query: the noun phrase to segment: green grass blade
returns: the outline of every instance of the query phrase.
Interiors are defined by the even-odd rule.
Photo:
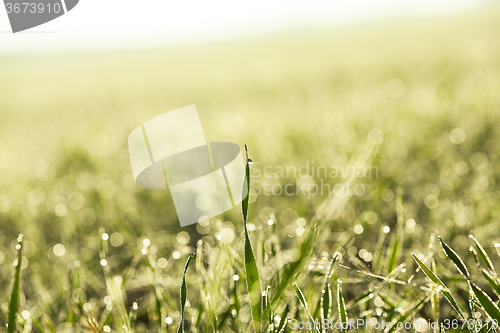
[[[279,332],[283,331],[287,322],[289,309],[289,305],[287,304],[280,318],[280,322],[278,326],[276,331]]]
[[[267,286],[267,287],[263,295],[263,307],[264,313],[266,316],[267,321],[268,319],[268,327],[272,329],[274,322],[274,316],[271,305],[270,300],[270,292],[271,286]],[[270,329],[267,331],[271,331]]]
[[[391,254],[387,266],[387,274],[390,274],[397,266],[402,252],[404,239],[403,213],[403,197],[402,190],[398,187],[397,194],[397,200],[396,204],[397,206],[397,218],[396,233],[393,240]]]
[[[461,259],[456,252],[447,245],[441,238],[442,237],[438,237],[439,240],[444,251],[448,258],[452,259],[451,260],[455,265],[459,272],[463,275],[468,279],[470,279],[470,275],[467,268]]]
[[[10,300],[9,307],[8,322],[7,333],[13,333],[17,331],[17,315],[19,311],[20,296],[21,290],[21,274],[22,260],[23,240],[23,236],[24,235],[20,234],[17,239],[18,243],[16,246],[18,253],[17,258],[15,264],[15,272],[12,290]]]
[[[296,294],[299,300],[299,301],[304,308],[309,319],[312,325],[315,321],[309,310],[309,308],[306,300],[302,291],[296,283],[294,283],[295,291],[296,289]],[[311,331],[316,332],[314,333],[319,333],[319,329],[318,329],[315,324],[314,327]]]
[[[462,319],[466,319],[463,313],[459,307],[456,301],[445,285],[427,266],[413,253],[412,254],[414,259],[417,263],[418,265],[423,271],[431,280],[434,283],[439,286],[441,286],[441,291],[452,307],[460,316]]]
[[[473,240],[475,243],[478,253],[478,254],[481,259],[486,265],[488,269],[492,272],[495,272],[495,270],[492,262],[485,250],[476,238],[472,235],[469,236],[473,239]]]
[[[430,237],[429,248],[429,252],[430,267],[431,271],[435,274],[437,273],[436,266],[434,258],[435,236],[433,232]],[[435,292],[437,293],[433,293],[431,300],[431,306],[433,319],[435,322],[439,322],[439,293]],[[435,327],[433,330],[434,333],[438,333],[439,331],[439,327]]]
[[[323,291],[321,304],[322,312],[322,319],[327,319],[330,317],[331,299],[331,291],[330,284],[327,282]]]
[[[249,197],[250,181],[250,175],[249,162],[252,162],[248,157],[248,150],[245,144],[246,157],[245,176],[242,193],[242,211],[244,226],[244,254],[245,272],[247,288],[249,295],[251,307],[251,310],[255,332],[260,333],[261,327],[262,299],[262,292],[260,278],[256,261],[252,246],[250,240],[247,227]]]
[[[493,302],[489,296],[485,293],[477,286],[473,283],[469,282],[470,287],[478,300],[486,312],[493,320],[498,320],[496,321],[500,322],[500,311],[497,305]]]
[[[471,246],[469,247],[469,251],[472,255],[475,262],[478,267],[481,267],[481,263],[480,263],[476,249]]]
[[[195,253],[191,253],[186,262],[184,270],[183,275],[180,292],[181,302],[181,315],[180,322],[178,330],[178,333],[184,332],[184,321],[185,307],[187,299],[187,294],[186,275],[187,271],[191,262],[195,256]]]
[[[334,270],[334,268],[338,260],[338,256],[336,252],[331,260],[325,276],[325,287],[322,292],[321,305],[321,311],[322,311],[321,315],[322,319],[327,319],[330,317],[330,313],[332,297],[331,291],[330,280]]]
[[[490,272],[489,272],[485,269],[481,269],[481,271],[483,275],[487,281],[490,286],[494,291],[497,295],[500,295],[500,287],[496,279],[492,276]]]
[[[339,317],[342,324],[342,332],[346,332],[346,329],[344,328],[345,322],[346,324],[348,320],[346,308],[341,286],[341,280],[337,280],[337,297],[338,307]]]

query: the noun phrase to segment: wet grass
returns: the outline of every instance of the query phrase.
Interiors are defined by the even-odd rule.
[[[363,320],[392,322],[391,333],[397,324],[424,320],[443,323],[427,332],[486,332],[494,329],[471,324],[499,319],[500,282],[495,267],[499,267],[499,178],[500,69],[499,10],[493,6],[489,10],[446,17],[290,35],[203,46],[106,54],[4,57],[0,61],[0,215],[0,331],[47,332],[291,332],[294,322]],[[247,163],[247,183],[251,193],[239,207],[195,226],[180,228],[169,191],[142,190],[134,184],[128,159],[127,136],[137,125],[159,114],[193,103],[197,105],[207,140],[248,143],[252,164]],[[345,192],[266,195],[275,186],[303,182],[321,184],[322,176],[299,177],[275,174],[278,167],[314,165],[362,168],[376,166],[377,175],[350,174],[326,177],[326,184],[363,184],[362,196]],[[332,331],[320,325],[311,327],[312,332]],[[447,324],[450,319],[462,319],[457,328]]]

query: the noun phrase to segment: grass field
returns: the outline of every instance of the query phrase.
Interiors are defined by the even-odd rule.
[[[236,41],[193,46],[101,53],[0,56],[0,330],[30,332],[283,332],[297,331],[289,323],[328,319],[339,322],[360,319],[393,323],[453,319],[499,320],[500,281],[493,266],[500,266],[499,198],[500,48],[500,7],[492,6],[473,12],[436,17],[360,25],[329,30],[298,31]],[[207,141],[230,141],[249,148],[252,185],[245,230],[240,206],[206,223],[180,228],[169,191],[142,190],[133,183],[126,138],[137,125],[167,111],[196,103]],[[264,195],[287,184],[331,184],[361,184],[363,195],[334,194]],[[350,174],[324,177],[275,174],[281,169],[308,166],[314,165],[345,170],[357,166],[375,170],[371,176]],[[461,322],[459,327],[428,329],[421,332],[466,332]]]

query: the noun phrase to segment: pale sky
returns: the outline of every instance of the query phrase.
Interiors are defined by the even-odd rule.
[[[152,46],[202,42],[253,35],[300,27],[336,26],[371,20],[429,15],[438,15],[442,13],[467,10],[482,5],[486,0],[303,0],[254,0],[246,2],[231,0],[192,0],[182,1],[160,0],[80,0],[79,4],[70,12],[55,20],[21,33],[12,34],[5,8],[0,5],[0,53],[70,51],[86,49],[134,48],[144,46]]]

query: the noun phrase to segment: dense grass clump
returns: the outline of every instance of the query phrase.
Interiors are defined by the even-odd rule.
[[[295,323],[368,321],[391,323],[386,332],[397,331],[397,323],[426,322],[421,332],[494,332],[494,320],[500,320],[499,233],[500,132],[499,8],[492,6],[486,10],[442,18],[388,23],[201,46],[134,52],[0,58],[0,272],[0,331],[13,332],[293,332]],[[246,162],[246,185],[251,191],[240,207],[193,226],[180,228],[169,191],[141,190],[133,181],[127,148],[127,136],[134,127],[160,114],[192,103],[197,105],[207,141],[248,142],[253,163]],[[364,189],[363,194],[346,191],[300,192],[303,184]],[[310,332],[339,331],[320,325],[312,325]],[[291,195],[276,190],[290,184]],[[298,175],[285,171],[302,168]],[[429,328],[427,322],[438,322],[438,326]]]

